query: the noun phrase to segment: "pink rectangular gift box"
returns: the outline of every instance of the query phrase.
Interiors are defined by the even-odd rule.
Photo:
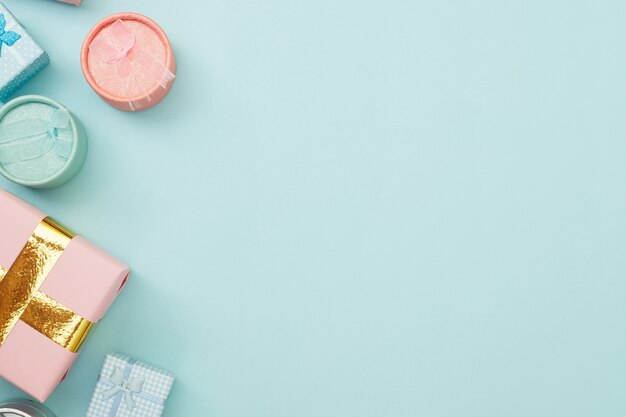
[[[129,268],[92,244],[82,236],[76,236],[71,241],[41,286],[40,291],[48,295],[74,312],[93,323],[100,321],[126,282],[130,272]],[[20,320],[0,348],[0,375],[41,402],[45,401],[59,383],[63,380],[78,357],[78,353],[72,353],[38,332]],[[0,264],[6,268],[12,265],[36,227],[47,215],[4,190],[0,189]]]

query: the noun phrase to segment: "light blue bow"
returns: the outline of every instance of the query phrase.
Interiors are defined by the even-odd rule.
[[[64,108],[57,108],[46,118],[41,117],[24,119],[14,122],[0,124],[0,163],[10,163],[27,161],[38,158],[53,150],[61,159],[68,159],[71,154],[73,145],[73,134],[67,130],[69,126],[71,117],[69,111]]]
[[[116,367],[109,379],[114,385],[109,389],[103,392],[102,396],[105,401],[115,396],[119,393],[123,393],[124,399],[128,408],[131,410],[135,408],[136,404],[133,395],[138,394],[142,392],[145,379],[136,377],[134,378],[126,379],[124,373],[121,369]]]
[[[2,50],[2,44],[6,44],[7,46],[11,47],[22,37],[19,34],[10,30],[5,30],[6,26],[6,19],[4,15],[0,13],[0,57]]]
[[[139,377],[131,377],[132,371],[136,361],[130,360],[124,370],[116,366],[109,378],[101,374],[98,381],[110,387],[102,392],[102,399],[107,400],[114,399],[108,417],[116,417],[123,398],[128,410],[133,410],[136,406],[135,398],[140,398],[162,406],[165,400],[142,390],[146,379]]]

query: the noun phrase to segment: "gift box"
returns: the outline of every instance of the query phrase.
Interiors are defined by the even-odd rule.
[[[166,96],[172,87],[176,71],[176,62],[170,42],[165,32],[151,19],[136,13],[121,13],[104,18],[88,34],[83,44],[81,52],[81,67],[88,83],[100,97],[115,108],[126,111],[140,111],[154,106]]]
[[[84,238],[75,234],[30,205],[0,188],[0,375],[42,403],[65,377],[78,356],[78,352],[90,329],[101,319],[124,285],[129,275],[129,268]]]
[[[87,412],[87,417],[160,417],[174,381],[174,375],[148,364],[120,354],[108,354],[103,366]]]
[[[0,2],[0,101],[4,102],[18,89],[29,81],[45,67],[49,64],[49,58],[47,54],[35,41],[22,25],[15,18],[4,5]]]
[[[85,160],[87,151],[87,141],[85,132],[78,120],[69,110],[56,101],[43,96],[27,95],[13,99],[0,108],[0,173],[8,179],[16,183],[35,188],[49,188],[59,186],[71,180],[80,170]]]

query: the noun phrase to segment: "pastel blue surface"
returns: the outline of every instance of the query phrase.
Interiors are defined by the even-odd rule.
[[[5,0],[52,56],[51,66],[22,90],[55,98],[74,110],[89,130],[90,152],[82,173],[65,187],[45,192],[29,190],[0,180],[0,184],[60,219],[130,264],[135,272],[124,293],[92,337],[72,373],[47,403],[62,417],[83,417],[105,353],[117,350],[172,371],[178,375],[164,416],[267,417],[624,416],[626,385],[626,240],[626,107],[625,2],[600,0],[583,4],[562,0],[393,1],[195,0],[86,0],[80,8],[39,0]],[[84,35],[102,16],[126,9],[150,15],[168,32],[179,62],[178,78],[169,96],[154,109],[138,114],[121,113],[107,106],[86,86],[77,60]],[[0,398],[19,392],[1,382]]]

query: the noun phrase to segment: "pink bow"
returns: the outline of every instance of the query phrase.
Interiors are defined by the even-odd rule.
[[[158,61],[152,56],[142,50],[136,43],[135,36],[131,30],[125,25],[123,21],[118,19],[110,27],[103,31],[100,35],[96,36],[89,46],[89,50],[104,62],[115,65],[118,73],[121,78],[126,78],[130,76],[132,72],[132,63],[136,63],[145,71],[153,77],[161,87],[166,88],[168,83],[176,77],[164,64]]]

